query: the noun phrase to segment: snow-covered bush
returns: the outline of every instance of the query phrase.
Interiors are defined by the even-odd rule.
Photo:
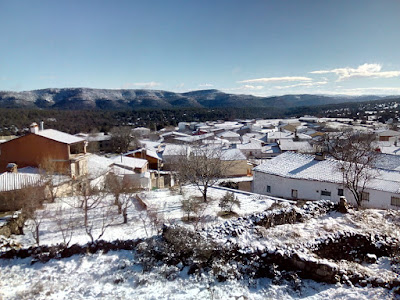
[[[236,207],[240,208],[240,202],[238,198],[236,197],[235,197],[234,193],[230,192],[226,192],[226,194],[221,198],[219,203],[219,207],[224,211],[232,212],[233,206],[238,206]]]

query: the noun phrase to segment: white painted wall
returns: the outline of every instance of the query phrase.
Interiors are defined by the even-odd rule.
[[[255,193],[274,196],[292,200],[292,189],[297,190],[298,192],[298,199],[311,200],[317,200],[324,199],[331,200],[334,202],[338,202],[340,197],[338,194],[338,189],[343,189],[343,185],[334,183],[314,181],[303,179],[295,179],[278,176],[255,171],[254,170],[253,191]],[[396,209],[400,209],[400,207],[391,205],[391,196],[400,197],[400,194],[397,194],[388,192],[369,189],[365,189],[365,192],[369,192],[369,201],[363,201],[362,206],[371,208]],[[344,195],[349,203],[354,205],[356,204],[353,196],[350,191],[344,189]],[[321,190],[327,191],[331,191],[331,197],[325,196],[321,196]],[[271,188],[271,192],[267,194],[267,188],[268,184]]]

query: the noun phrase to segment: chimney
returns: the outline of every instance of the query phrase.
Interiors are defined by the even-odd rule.
[[[8,163],[6,167],[6,172],[13,173],[18,173],[18,168],[17,164],[13,163]]]
[[[42,121],[40,122],[40,126],[39,130],[42,131],[44,130],[44,121]]]
[[[142,149],[141,154],[142,159],[146,159],[147,154],[147,150],[146,149]]]
[[[33,122],[30,126],[30,132],[36,134],[37,134],[39,130],[38,125],[36,122]]]
[[[325,160],[325,154],[322,152],[317,152],[316,154],[315,152],[315,157],[314,159],[318,161],[321,161]]]

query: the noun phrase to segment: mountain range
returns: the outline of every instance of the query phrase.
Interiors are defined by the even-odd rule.
[[[112,110],[121,109],[160,108],[200,107],[205,108],[212,108],[235,107],[239,108],[248,107],[267,107],[284,108],[304,106],[312,106],[348,102],[356,102],[382,99],[383,97],[374,95],[362,96],[334,96],[305,94],[297,95],[290,95],[267,97],[261,97],[250,95],[229,94],[214,89],[206,90],[202,90],[180,93],[158,90],[130,89],[103,89],[81,88],[50,88],[46,89],[19,92],[9,91],[0,91],[0,108],[41,108],[64,109],[108,109]]]

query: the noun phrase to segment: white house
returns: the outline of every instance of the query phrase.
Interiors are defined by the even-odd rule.
[[[288,139],[292,140],[294,137],[294,133],[290,132],[286,132],[274,131],[275,132],[271,132],[267,133],[267,142],[270,143],[275,143],[279,141],[279,140]]]
[[[343,182],[342,175],[338,167],[337,161],[332,159],[318,160],[313,155],[301,154],[290,152],[286,152],[260,165],[253,169],[254,178],[253,185],[253,192],[263,194],[290,199],[297,199],[312,200],[327,199],[338,203],[340,196],[344,195],[350,203],[355,204],[355,200],[350,191],[343,187]],[[380,169],[373,170],[375,177],[367,183],[367,187],[364,190],[362,205],[365,207],[400,209],[400,172]]]
[[[240,138],[240,134],[236,133],[237,132],[229,131],[229,130],[217,134],[218,137],[224,139],[228,140],[231,143],[239,143],[241,142]]]
[[[166,144],[164,150],[162,154],[162,157],[164,164],[163,170],[170,170],[173,164],[177,162],[182,155],[189,155],[190,153],[190,146],[185,145],[167,144]]]
[[[231,177],[240,176],[246,176],[251,174],[252,165],[248,162],[246,156],[238,149],[229,149],[221,151],[220,156],[222,163],[226,168],[224,176],[233,176]]]
[[[290,139],[281,139],[283,140],[279,140],[279,146],[282,152],[290,151],[294,152],[305,153],[314,153],[315,151],[314,149],[309,142],[305,141],[294,141]]]
[[[248,143],[242,144],[237,144],[237,149],[238,149],[247,157],[255,157],[259,158],[262,157],[262,144],[260,140],[260,142],[254,141],[256,140],[252,140]]]

